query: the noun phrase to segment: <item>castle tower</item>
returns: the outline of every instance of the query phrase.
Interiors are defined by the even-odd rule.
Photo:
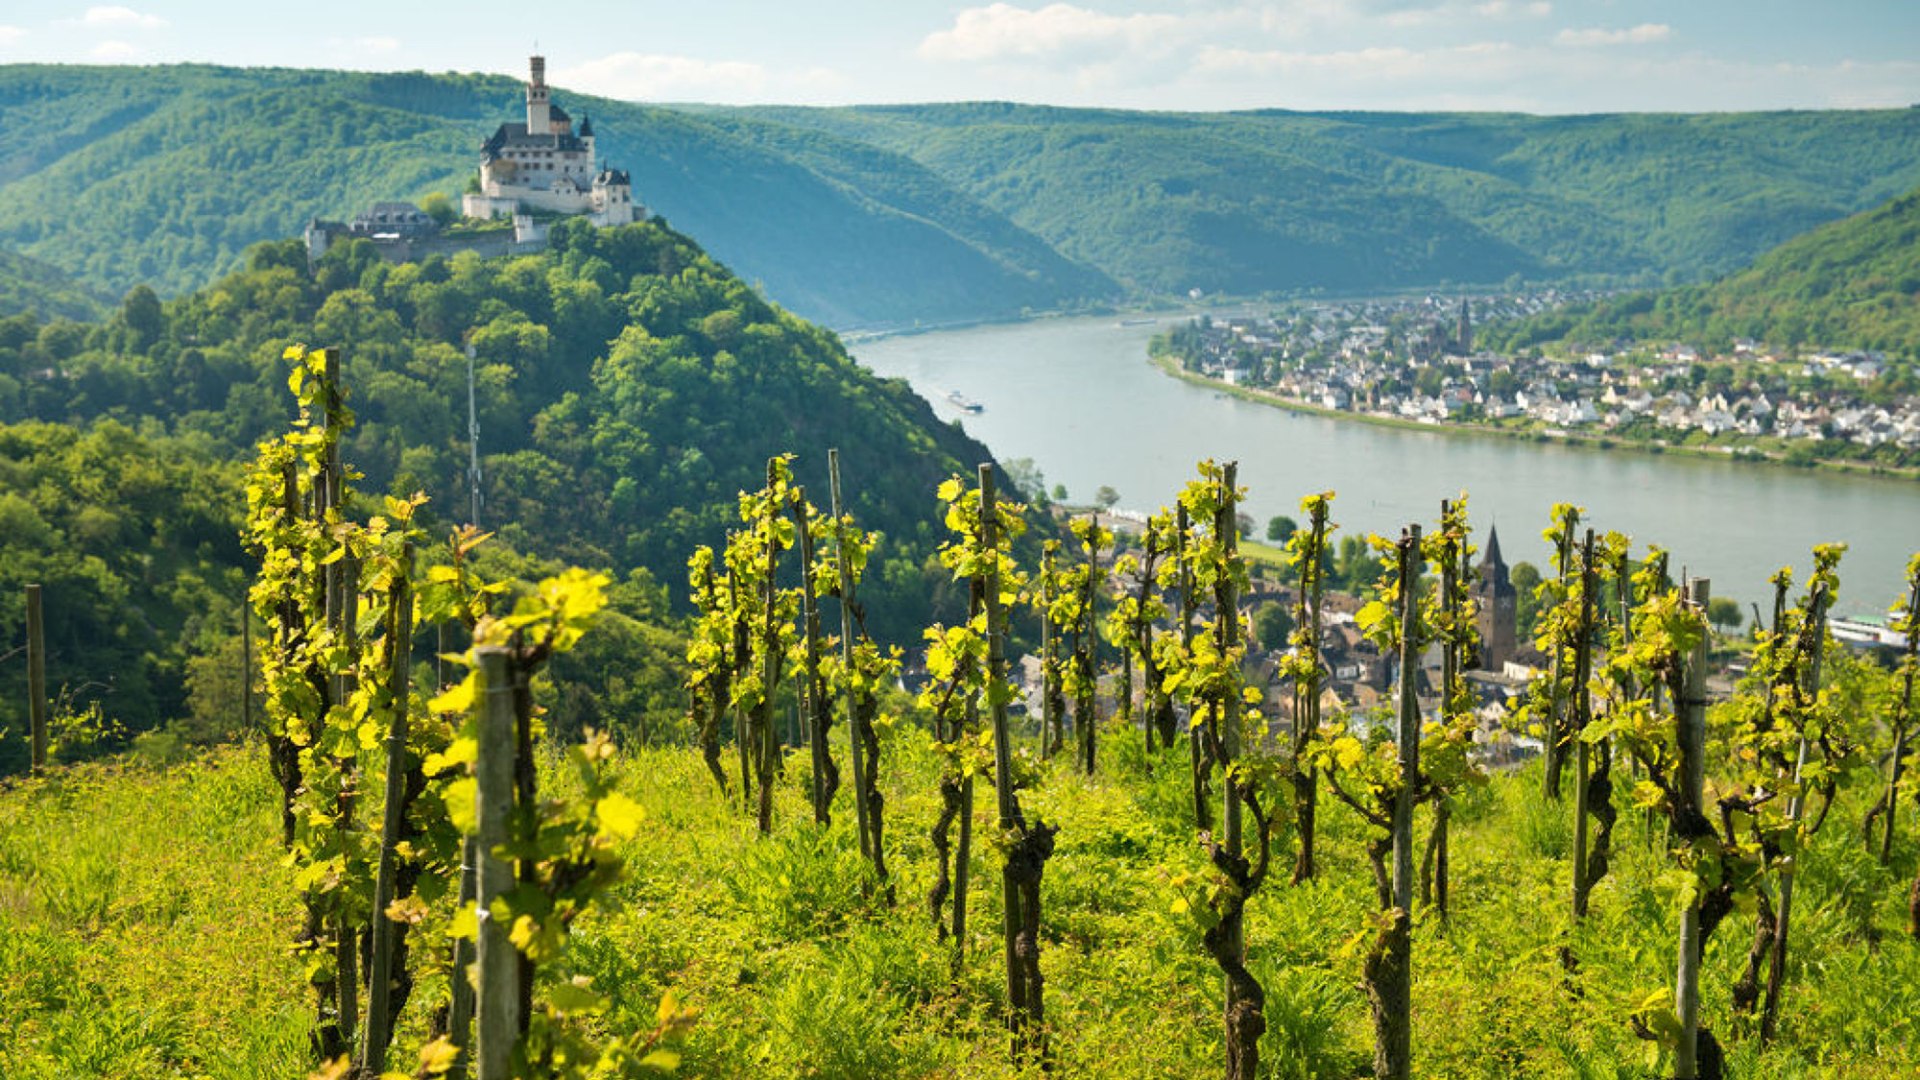
[[[1476,623],[1481,643],[1479,665],[1480,669],[1498,672],[1517,653],[1517,591],[1511,580],[1508,567],[1502,558],[1496,528],[1490,530],[1486,549],[1472,591],[1476,606]]]
[[[545,58],[537,55],[530,58],[530,78],[526,90],[526,132],[529,136],[548,135],[551,131],[550,96],[544,77]]]

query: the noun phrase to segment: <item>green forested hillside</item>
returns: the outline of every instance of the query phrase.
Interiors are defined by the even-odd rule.
[[[1920,167],[1908,150],[1920,130],[1914,111],[1553,117],[1495,114],[1248,113],[1168,115],[991,104],[833,109],[758,109],[753,114],[861,138],[908,155],[1062,250],[1133,286],[1159,292],[1199,287],[1245,293],[1306,287],[1357,288],[1586,276],[1688,278],[1732,267],[1813,225],[1871,205],[1920,181]]]
[[[823,109],[641,106],[568,93],[556,96],[574,115],[593,114],[604,158],[632,171],[639,197],[784,306],[838,326],[937,322],[1110,302],[1120,295],[1405,287],[1527,279],[1657,283],[1725,272],[1809,227],[1857,212],[1920,184],[1920,114],[1907,110],[1751,114],[1542,117],[1496,114],[1137,113],[984,103]],[[344,216],[377,199],[460,191],[472,171],[478,141],[520,110],[520,84],[501,77],[213,68],[74,68],[20,65],[0,69],[0,242],[118,296],[142,281],[173,295],[235,269],[249,243],[292,235],[312,215]]]
[[[45,263],[0,249],[0,315],[27,312],[46,318],[91,319],[103,314],[107,306],[103,294],[78,282],[62,271]]]
[[[899,381],[881,382],[851,361],[832,334],[768,304],[683,237],[654,222],[601,231],[575,220],[557,225],[547,253],[492,261],[469,255],[398,266],[382,262],[364,240],[337,247],[310,272],[299,241],[256,246],[244,270],[174,301],[138,286],[104,323],[42,322],[28,313],[0,319],[0,426],[0,540],[0,642],[21,641],[20,583],[43,579],[75,631],[61,645],[77,681],[108,670],[119,683],[75,692],[76,703],[101,700],[134,731],[183,715],[187,658],[232,644],[242,561],[236,537],[241,498],[231,466],[291,419],[282,352],[289,343],[339,344],[356,424],[343,457],[366,474],[363,491],[428,492],[435,533],[467,519],[467,364],[463,343],[474,349],[485,497],[480,524],[499,533],[500,577],[536,578],[543,560],[561,559],[614,572],[623,624],[585,674],[598,709],[625,717],[678,709],[677,676],[659,667],[677,653],[666,590],[684,596],[685,560],[695,545],[723,543],[741,490],[759,487],[769,456],[789,451],[816,504],[827,505],[826,450],[839,447],[849,509],[887,538],[875,554],[871,626],[885,640],[911,641],[946,576],[930,563],[934,487],[990,456]],[[19,733],[20,663],[0,664],[0,727]],[[208,618],[220,620],[212,637],[194,629]]]
[[[248,244],[295,234],[312,215],[344,217],[380,198],[417,198],[433,190],[458,194],[477,165],[477,146],[496,124],[521,113],[519,84],[500,78],[210,68],[87,69],[0,67],[0,105],[10,120],[0,132],[0,240],[118,294],[141,282],[171,293],[199,286],[236,267]],[[696,117],[561,92],[574,116],[594,115],[603,157],[633,172],[637,193],[652,209],[704,238],[716,254],[789,308],[839,324],[1016,315],[1026,306],[1052,307],[1114,292],[1097,274],[1072,265],[989,210],[883,151],[799,131],[768,138],[746,119],[722,127]]]
[[[1920,190],[1912,191],[1872,210],[1818,228],[1777,247],[1741,270],[1707,284],[1630,294],[1547,314],[1499,332],[1514,342],[1528,344],[1561,339],[1590,343],[1623,338],[1645,341],[1683,339],[1725,352],[1734,338],[1745,337],[1786,349],[1804,346],[1882,350],[1903,358],[1920,357]]]

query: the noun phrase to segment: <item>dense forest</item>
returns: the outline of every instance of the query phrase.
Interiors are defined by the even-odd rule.
[[[1230,294],[1558,281],[1659,284],[1727,272],[1804,230],[1866,209],[1920,184],[1911,149],[1920,132],[1914,110],[1556,117],[1480,114],[1260,113],[1186,114],[1060,109],[994,103],[822,109],[650,107],[572,94],[559,87],[559,100],[576,115],[593,115],[603,158],[633,173],[636,195],[790,310],[838,327],[940,323],[1204,291]],[[519,83],[500,77],[215,68],[71,68],[19,65],[0,68],[0,243],[117,296],[143,282],[170,296],[239,268],[248,245],[293,234],[312,216],[346,217],[375,200],[460,192],[470,177],[479,140],[521,109]]]
[[[338,247],[310,270],[298,241],[256,245],[242,271],[173,301],[137,286],[105,322],[84,323],[20,313],[0,320],[0,421],[8,449],[0,498],[0,641],[21,637],[20,582],[44,580],[56,656],[49,675],[74,713],[98,703],[130,735],[188,715],[192,658],[235,649],[242,577],[231,466],[288,421],[282,350],[292,343],[349,342],[342,370],[358,422],[344,449],[371,493],[423,491],[433,499],[424,519],[443,531],[468,518],[468,346],[484,478],[480,524],[498,534],[490,549],[503,577],[533,579],[553,559],[606,569],[620,582],[613,608],[626,630],[602,640],[602,654],[567,660],[593,670],[572,722],[659,705],[678,691],[658,663],[677,654],[688,550],[725,532],[737,494],[758,484],[770,455],[793,451],[800,480],[824,491],[827,449],[838,447],[851,508],[884,536],[871,574],[887,590],[869,616],[883,640],[909,640],[913,613],[945,595],[924,510],[939,478],[991,456],[899,382],[881,382],[857,367],[831,334],[772,306],[682,236],[656,223],[600,231],[578,221],[559,224],[545,254],[490,261],[469,255],[398,266],[381,261],[364,241]],[[24,670],[0,664],[0,727],[18,757]]]
[[[1493,331],[1489,339],[1521,347],[1552,341],[1593,344],[1623,339],[1647,342],[1682,340],[1725,355],[1738,337],[1786,350],[1810,347],[1883,351],[1900,360],[1920,356],[1920,189],[1871,210],[1809,231],[1776,247],[1746,267],[1709,283],[1651,292],[1637,292],[1559,310]]]

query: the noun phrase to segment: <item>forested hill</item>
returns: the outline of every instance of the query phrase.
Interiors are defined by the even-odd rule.
[[[106,297],[96,289],[81,284],[59,269],[37,260],[0,250],[0,315],[22,312],[30,312],[43,318],[93,319],[105,314],[110,305]]]
[[[654,222],[598,231],[577,218],[555,226],[548,252],[489,261],[470,254],[399,266],[380,261],[366,240],[339,245],[311,271],[299,240],[256,246],[245,270],[166,303],[142,285],[104,323],[43,322],[26,313],[0,319],[0,642],[21,638],[20,584],[37,579],[48,585],[50,634],[66,658],[91,658],[91,668],[56,673],[138,730],[175,715],[205,612],[230,623],[239,592],[238,517],[244,502],[233,463],[251,458],[257,440],[285,431],[293,414],[283,350],[293,342],[342,346],[348,403],[358,416],[342,457],[365,473],[361,491],[428,492],[435,535],[467,519],[467,340],[474,348],[485,501],[480,524],[499,533],[495,548],[609,570],[633,592],[635,618],[670,628],[655,583],[685,600],[686,559],[697,544],[721,545],[738,520],[738,493],[760,487],[770,455],[794,452],[794,472],[816,505],[828,506],[827,449],[839,447],[849,511],[885,538],[873,555],[870,624],[882,641],[913,643],[929,614],[957,615],[941,601],[948,576],[934,561],[938,483],[991,457],[898,380],[881,381],[851,361],[832,334],[769,304],[680,235]],[[653,709],[677,710],[678,675],[642,672],[643,658],[612,637],[599,678],[654,695]],[[0,668],[0,730],[24,695],[15,663]],[[637,639],[631,645],[657,660],[662,646]]]
[[[1529,280],[1678,283],[1730,271],[1804,230],[1861,211],[1920,184],[1920,110],[1559,117],[1488,114],[1249,113],[1177,114],[973,104],[818,109],[639,106],[576,94],[555,90],[574,117],[592,113],[604,158],[632,171],[638,196],[785,307],[839,327],[993,317],[1200,289],[1236,294],[1315,288],[1347,290]],[[119,295],[138,282],[171,296],[237,268],[246,245],[295,233],[311,215],[346,216],[375,200],[460,192],[473,170],[479,140],[522,110],[520,83],[500,77],[249,69],[0,67],[0,243]]]
[[[1741,270],[1709,284],[1630,294],[1539,316],[1502,332],[1516,346],[1563,340],[1589,344],[1624,338],[1642,341],[1682,340],[1725,353],[1735,338],[1749,338],[1783,349],[1805,346],[1878,350],[1907,358],[1920,357],[1920,188],[1869,211],[1823,226],[1777,247]]]
[[[247,245],[294,235],[315,215],[344,218],[378,200],[460,192],[477,167],[479,144],[498,123],[524,114],[522,85],[507,78],[204,67],[116,68],[6,66],[0,77],[0,244],[58,266],[117,295],[142,282],[168,295],[203,285],[237,268]],[[632,174],[637,196],[787,308],[836,326],[977,318],[1110,299],[1120,290],[914,163],[875,146],[742,118],[720,121],[560,91],[555,96],[576,119],[592,114],[602,158]]]

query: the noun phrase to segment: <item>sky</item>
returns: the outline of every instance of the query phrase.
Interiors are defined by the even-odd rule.
[[[566,89],[637,101],[816,104],[989,100],[1167,110],[1289,109],[1486,110],[1556,113],[1902,107],[1920,103],[1920,0],[1102,0],[936,3],[919,0],[570,0],[557,4],[344,0],[321,4],[214,0],[130,0],[130,5],[0,0],[0,63],[140,64],[181,62],[386,70],[483,71],[524,77],[528,54],[547,55],[550,83]]]

